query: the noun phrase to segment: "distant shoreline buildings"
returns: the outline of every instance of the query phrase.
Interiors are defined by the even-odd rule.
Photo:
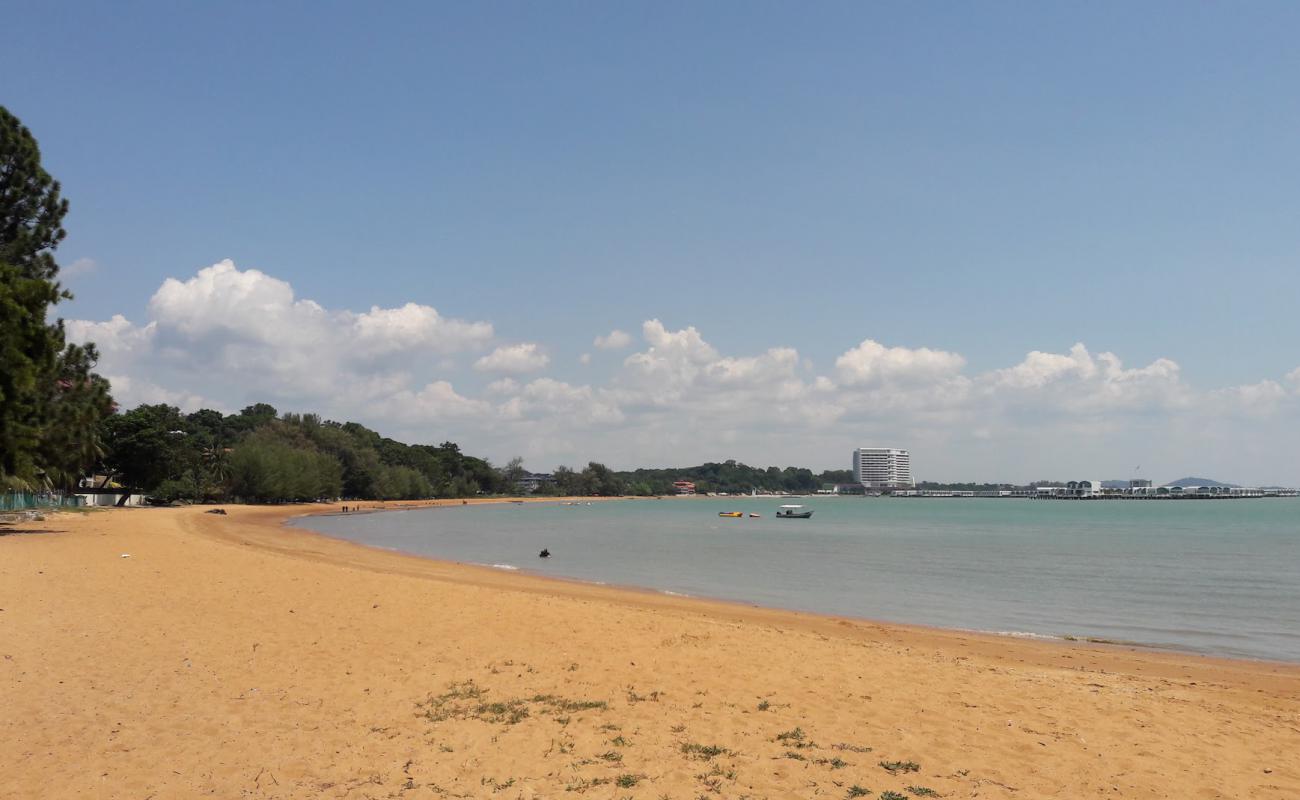
[[[853,450],[852,463],[852,472],[857,482],[867,489],[909,489],[914,485],[910,465],[910,452],[904,449],[875,447],[860,447]]]

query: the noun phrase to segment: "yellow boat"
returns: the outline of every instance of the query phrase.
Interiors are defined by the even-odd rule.
[[[743,516],[743,512],[735,511],[733,512],[719,512],[719,517],[739,518]]]

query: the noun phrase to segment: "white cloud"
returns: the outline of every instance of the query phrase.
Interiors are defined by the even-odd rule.
[[[111,382],[113,398],[120,409],[128,409],[143,404],[164,404],[176,406],[183,412],[188,413],[204,408],[225,409],[220,403],[210,401],[197,394],[171,390],[145,380],[138,380],[126,375],[105,374],[104,376]]]
[[[1093,356],[1082,343],[1076,343],[1066,355],[1031,351],[1020,364],[1010,368],[995,370],[984,377],[983,383],[988,390],[1009,401],[1043,408],[1077,412],[1103,412],[1125,409],[1171,410],[1185,406],[1192,401],[1190,389],[1182,382],[1180,365],[1169,359],[1157,359],[1145,367],[1126,369],[1116,354],[1105,352]]]
[[[186,281],[168,278],[150,300],[149,310],[157,323],[191,339],[218,334],[237,341],[263,344],[282,351],[287,346],[319,345],[319,349],[341,347],[341,354],[364,357],[414,351],[446,354],[484,347],[493,336],[492,324],[444,318],[431,306],[409,303],[397,308],[372,307],[368,312],[328,311],[310,299],[296,299],[291,284],[254,269],[240,271],[229,259],[203,269]]]
[[[592,357],[590,353],[584,353],[579,356],[578,360],[580,364],[585,366],[590,364],[592,360]]]
[[[491,405],[485,401],[467,397],[457,393],[449,381],[439,380],[428,384],[418,391],[404,389],[377,401],[374,408],[383,416],[404,423],[422,425],[434,422],[443,422],[459,420],[470,420],[487,417],[491,412]]]
[[[841,355],[836,362],[841,382],[846,385],[863,385],[887,382],[922,382],[938,379],[957,374],[966,363],[962,356],[950,352],[925,348],[887,347],[871,339],[867,339],[857,346]]]
[[[60,272],[60,276],[67,279],[75,278],[90,274],[97,271],[99,264],[93,259],[84,257],[76,259],[69,264],[61,267]]]
[[[486,391],[488,394],[501,395],[508,395],[517,394],[521,386],[514,378],[505,377],[500,379],[493,381],[486,386]]]
[[[360,342],[375,351],[386,352],[416,348],[426,348],[443,353],[457,352],[485,346],[493,337],[493,326],[485,322],[468,322],[441,317],[433,307],[408,302],[403,307],[386,309],[373,306],[369,312],[357,316],[354,324]]]
[[[1210,397],[1220,413],[1233,413],[1257,417],[1266,417],[1274,414],[1291,399],[1290,393],[1276,381],[1266,379],[1257,383],[1228,387],[1212,392]]]
[[[1096,366],[1083,343],[1076,343],[1067,354],[1060,354],[1031,351],[1020,364],[1010,368],[998,370],[994,373],[996,385],[1012,388],[1023,389],[1040,388],[1068,376],[1087,378],[1096,373]]]
[[[528,418],[575,423],[575,427],[595,423],[606,424],[620,422],[626,419],[610,393],[596,390],[589,386],[576,386],[549,378],[538,378],[525,385],[517,396],[503,403],[499,411],[504,418],[515,420]]]
[[[911,447],[921,477],[1024,480],[1089,475],[1122,476],[1132,463],[1175,463],[1172,473],[1192,471],[1207,451],[1227,460],[1240,451],[1244,472],[1271,448],[1300,447],[1294,422],[1300,403],[1300,367],[1277,379],[1202,391],[1186,384],[1179,363],[1164,358],[1127,368],[1115,353],[1091,353],[1082,342],[1063,352],[1033,351],[1009,366],[971,373],[960,353],[867,340],[840,352],[831,368],[820,371],[792,347],[772,347],[760,352],[722,353],[693,325],[671,330],[656,318],[642,324],[643,345],[603,380],[584,385],[533,374],[551,365],[541,343],[505,344],[484,355],[496,334],[490,322],[453,319],[419,302],[362,311],[332,309],[296,295],[290,283],[258,270],[240,270],[227,260],[161,286],[149,303],[149,316],[138,325],[118,314],[105,321],[69,320],[69,340],[96,342],[102,355],[99,370],[113,381],[119,403],[168,402],[189,410],[204,405],[233,410],[255,401],[371,424],[386,434],[413,441],[458,440],[466,450],[502,460],[523,453],[536,468],[601,459],[615,466],[686,464],[732,457],[758,464],[838,466],[855,445],[879,443]],[[467,365],[496,377],[482,387]],[[599,338],[608,345],[627,346],[614,332]],[[1224,478],[1250,481],[1250,474],[1223,474]],[[1299,474],[1269,479],[1300,482]]]
[[[443,317],[431,306],[409,303],[396,308],[371,307],[369,311],[329,310],[312,300],[297,298],[290,284],[256,269],[241,270],[227,260],[199,270],[187,280],[168,278],[153,295],[148,305],[149,323],[137,326],[119,314],[104,322],[73,320],[66,323],[72,341],[95,341],[101,352],[100,373],[117,376],[118,394],[129,399],[145,386],[172,387],[176,397],[207,397],[225,401],[233,408],[258,399],[328,412],[410,389],[418,373],[450,368],[445,354],[482,349],[493,336],[492,325]],[[427,356],[444,355],[436,365]]]
[[[156,322],[140,327],[134,325],[122,315],[118,314],[103,323],[81,320],[69,320],[65,322],[65,329],[68,340],[75,343],[93,342],[100,354],[100,368],[107,370],[120,369],[130,362],[134,354],[148,347],[157,329]]]
[[[497,347],[493,352],[477,360],[474,365],[474,370],[518,374],[537,371],[546,367],[550,362],[549,356],[542,352],[539,346],[533,342]]]
[[[593,343],[596,348],[609,350],[614,349],[621,349],[626,347],[631,344],[632,340],[631,336],[622,330],[615,329],[608,334],[603,336],[598,336],[594,339]]]

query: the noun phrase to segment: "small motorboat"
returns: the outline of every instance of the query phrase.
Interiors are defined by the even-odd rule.
[[[735,518],[740,518],[744,516],[743,512],[735,511],[729,512],[719,512],[718,517]]]
[[[750,518],[761,518],[761,514],[755,513],[749,513],[748,516]]]
[[[811,510],[804,511],[802,505],[782,505],[776,514],[776,518],[807,519],[815,513]]]

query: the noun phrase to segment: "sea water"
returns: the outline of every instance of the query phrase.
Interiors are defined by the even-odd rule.
[[[575,505],[553,503],[484,505],[303,518],[298,525],[355,542],[443,559],[688,595],[742,601],[767,606],[887,621],[1031,636],[1094,638],[1226,656],[1300,661],[1300,499],[1137,501],[1057,501],[1013,499],[827,497],[795,501],[766,498],[632,500]],[[801,502],[816,512],[809,520],[777,520],[775,513],[782,502]],[[761,518],[718,518],[719,510],[762,514]],[[537,557],[544,547],[553,554],[548,560]]]

